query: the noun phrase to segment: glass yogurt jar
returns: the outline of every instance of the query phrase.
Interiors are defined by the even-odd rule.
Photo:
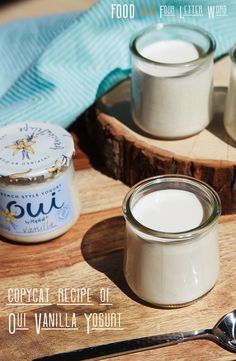
[[[6,126],[0,128],[0,234],[5,237],[16,242],[31,243],[43,242],[57,237],[66,232],[76,221],[79,215],[80,204],[75,173],[72,161],[72,156],[74,152],[74,144],[71,135],[64,129],[59,126],[42,122],[32,121]]]
[[[215,41],[212,36],[203,29],[194,26],[175,24],[159,24],[140,32],[132,42],[130,46],[132,62],[131,90],[132,96],[131,105],[133,118],[135,122],[143,131],[157,137],[165,139],[177,139],[187,137],[197,133],[207,127],[213,116],[213,59],[215,47]]]
[[[123,204],[123,211],[126,222],[127,235],[125,251],[124,270],[125,277],[130,288],[142,299],[150,303],[164,307],[178,307],[186,305],[199,298],[209,291],[216,283],[219,271],[218,232],[218,221],[221,211],[220,199],[216,192],[206,184],[189,177],[174,175],[166,175],[147,179],[134,186],[127,195]]]

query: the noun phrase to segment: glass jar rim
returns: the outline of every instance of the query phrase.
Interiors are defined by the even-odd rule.
[[[174,242],[181,241],[191,239],[195,237],[208,230],[217,220],[221,214],[221,202],[219,196],[215,190],[206,183],[195,178],[183,175],[171,175],[154,176],[141,181],[132,187],[125,197],[122,206],[123,214],[126,220],[132,225],[139,231],[145,234],[161,239],[170,240],[171,242],[176,241]],[[213,209],[206,221],[202,223],[198,226],[192,229],[186,231],[180,232],[164,232],[152,229],[147,227],[138,221],[133,215],[131,208],[131,202],[134,194],[145,189],[147,186],[163,182],[169,182],[177,181],[195,186],[195,187],[211,196],[213,203]]]
[[[234,44],[234,45],[231,49],[229,55],[230,53],[230,58],[233,63],[235,64],[236,62],[236,44]]]
[[[188,67],[193,65],[197,65],[199,63],[203,60],[207,58],[215,51],[216,47],[216,42],[213,36],[208,32],[204,29],[199,27],[185,24],[172,24],[160,23],[153,26],[150,26],[143,30],[139,32],[131,39],[130,44],[130,50],[132,54],[138,57],[147,63],[155,65],[168,67],[172,68],[177,67]],[[185,30],[191,30],[196,32],[200,34],[206,38],[209,43],[209,49],[196,59],[187,62],[179,63],[168,63],[160,62],[153,60],[147,58],[140,53],[137,48],[136,44],[139,39],[153,30],[161,31],[166,28],[177,28]]]

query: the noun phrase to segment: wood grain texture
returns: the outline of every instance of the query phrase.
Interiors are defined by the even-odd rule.
[[[82,215],[74,227],[65,235],[51,242],[35,245],[19,245],[6,242],[0,242],[0,250],[2,257],[0,275],[0,296],[1,300],[0,323],[0,337],[1,341],[0,361],[29,361],[39,356],[72,350],[78,348],[125,339],[169,332],[202,328],[213,326],[220,316],[235,308],[236,286],[235,240],[236,222],[229,218],[221,217],[220,235],[221,273],[216,286],[210,293],[197,302],[188,307],[174,310],[164,310],[153,307],[144,303],[134,295],[125,282],[122,269],[125,228],[120,206],[128,188],[120,182],[107,177],[92,169],[78,171],[78,186],[80,191],[82,204]],[[180,345],[119,357],[115,360],[141,360],[145,358],[150,361],[180,360],[185,361],[190,360],[236,360],[234,355],[209,342],[203,341],[197,341]],[[79,331],[44,331],[39,335],[35,335],[34,312],[74,312],[78,315]],[[49,287],[52,305],[46,307],[36,306],[6,306],[7,300],[7,289],[11,287]],[[86,325],[84,314],[91,312],[117,312],[122,313],[122,331],[96,331],[86,334]],[[56,290],[61,287],[92,287],[92,296],[93,306],[57,306]],[[14,335],[8,335],[8,315],[12,312],[26,312],[27,316],[29,331],[19,331]],[[110,287],[112,306],[100,306],[98,296],[100,287]]]
[[[9,3],[4,2],[6,6],[2,6],[0,13],[0,22],[5,22],[13,20],[23,19],[29,17],[35,16],[39,16],[63,13],[64,12],[69,12],[86,10],[89,7],[96,3],[97,0],[55,0],[51,1],[45,0],[18,0],[14,1],[9,1]]]

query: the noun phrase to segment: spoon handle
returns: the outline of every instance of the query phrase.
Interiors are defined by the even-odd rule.
[[[172,333],[154,336],[145,337],[106,344],[77,350],[70,352],[48,356],[41,358],[33,360],[34,361],[75,361],[92,359],[95,360],[100,360],[104,358],[112,357],[126,354],[134,352],[147,350],[165,346],[173,345],[185,341],[207,337],[211,330],[201,330],[199,331],[188,332],[182,333]]]

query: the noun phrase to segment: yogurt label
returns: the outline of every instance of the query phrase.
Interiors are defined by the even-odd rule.
[[[53,183],[47,184],[47,181],[43,184],[38,184],[34,187],[28,187],[26,186],[18,187],[18,189],[22,188],[22,190],[12,190],[9,188],[0,188],[0,228],[4,230],[5,232],[26,237],[37,235],[42,235],[49,232],[53,232],[67,225],[75,216],[75,209],[71,195],[68,182],[68,177],[63,173],[58,179],[55,179]]]

